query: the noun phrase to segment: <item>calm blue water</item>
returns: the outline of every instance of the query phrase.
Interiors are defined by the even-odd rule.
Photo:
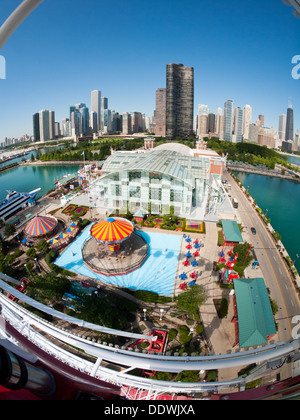
[[[299,220],[300,206],[300,184],[279,178],[275,178],[253,174],[240,173],[236,173],[238,177],[243,184],[249,191],[252,197],[256,200],[258,205],[266,214],[268,208],[267,217],[271,219],[271,223],[274,229],[281,235],[283,243],[292,260],[295,260],[297,253],[300,257],[300,226]],[[300,273],[300,258],[294,263]]]
[[[293,164],[300,166],[300,155],[299,157],[297,156],[288,156],[288,161]]]
[[[0,201],[4,199],[6,195],[6,190],[15,190],[18,192],[29,192],[38,188],[42,188],[38,194],[38,198],[47,193],[47,192],[55,187],[54,183],[58,178],[62,178],[64,175],[77,173],[79,169],[79,165],[64,165],[50,166],[20,166],[0,174]]]
[[[90,235],[90,225],[83,232],[62,254],[55,262],[55,264],[70,271],[98,280],[121,287],[136,290],[143,290],[150,291],[167,296],[172,296],[182,236],[180,235],[171,235],[154,233],[138,232],[147,241],[149,248],[149,256],[145,263],[137,270],[125,275],[109,277],[95,273],[86,266],[83,261],[81,250],[83,243]]]

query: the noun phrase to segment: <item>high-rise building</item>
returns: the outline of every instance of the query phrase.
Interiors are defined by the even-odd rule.
[[[81,107],[80,110],[81,117],[80,134],[84,135],[82,136],[87,136],[89,133],[89,109],[86,107]]]
[[[166,135],[166,90],[165,88],[161,88],[156,90],[156,118],[155,135],[165,137]]]
[[[40,141],[40,130],[39,117],[39,113],[37,113],[33,115],[33,134],[34,142],[36,142]]]
[[[227,100],[224,105],[224,124],[223,135],[224,141],[227,141],[232,142],[232,138],[233,120],[233,101],[231,100]]]
[[[122,125],[122,133],[125,135],[130,134],[132,133],[131,128],[131,114],[127,112],[125,112],[124,114],[123,112]]]
[[[243,128],[242,132],[244,140],[249,140],[249,130],[250,126],[252,123],[252,108],[251,106],[246,104],[244,107],[243,118]]]
[[[279,117],[279,125],[278,130],[279,138],[281,141],[285,140],[286,132],[286,122],[287,118],[286,114],[281,114]]]
[[[219,137],[221,139],[223,138],[223,134],[224,118],[224,117],[221,106],[217,109],[216,122],[216,133]]]
[[[166,104],[166,137],[170,139],[180,136],[181,138],[185,139],[193,135],[194,94],[194,69],[191,67],[184,67],[183,64],[175,64],[171,63],[167,65],[167,81]]]
[[[293,113],[293,109],[291,105],[290,105],[287,110],[286,129],[286,134],[285,139],[288,140],[292,140],[293,142],[294,136],[294,130]]]
[[[55,139],[55,112],[53,111],[49,111],[49,130],[50,140]]]
[[[207,129],[208,133],[215,133],[215,114],[211,113],[209,113],[208,116],[208,125]]]
[[[91,92],[91,113],[95,112],[97,115],[97,130],[100,130],[101,128],[101,93],[99,90],[95,90]]]
[[[105,97],[101,97],[101,131],[105,130],[104,129],[104,110],[107,110],[108,108],[108,98]]]
[[[234,126],[233,131],[234,139],[236,143],[242,142],[243,118],[243,109],[239,108],[241,107],[236,107],[234,111]]]
[[[41,110],[39,113],[39,117],[40,137],[40,141],[43,142],[44,142],[51,139],[50,136],[50,111],[46,110]]]

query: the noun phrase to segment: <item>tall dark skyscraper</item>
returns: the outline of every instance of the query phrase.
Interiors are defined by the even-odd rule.
[[[181,64],[171,64],[173,63],[167,65],[167,87],[166,110],[166,137],[169,139],[175,139],[176,136],[180,136],[183,140],[193,135],[194,96],[194,69],[191,67],[185,67]]]
[[[39,113],[37,113],[33,115],[33,132],[34,142],[40,141],[40,130],[39,117]]]
[[[293,110],[291,106],[289,106],[287,110],[286,129],[286,140],[293,140],[294,138],[294,129],[293,114]]]

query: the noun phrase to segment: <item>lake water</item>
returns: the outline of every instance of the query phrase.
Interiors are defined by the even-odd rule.
[[[79,169],[79,165],[67,165],[56,165],[24,166],[20,166],[0,174],[0,200],[4,199],[6,195],[6,190],[14,190],[18,192],[29,192],[38,188],[42,188],[41,189],[37,196],[39,198],[55,187],[54,182],[61,178],[67,174],[75,174]]]
[[[292,260],[295,260],[297,253],[300,257],[300,224],[299,220],[300,206],[300,184],[283,179],[253,174],[240,173],[235,172],[242,183],[256,201],[265,214],[267,211],[267,217],[271,219],[271,224],[275,230],[281,235],[283,243]],[[294,263],[300,273],[300,258]]]

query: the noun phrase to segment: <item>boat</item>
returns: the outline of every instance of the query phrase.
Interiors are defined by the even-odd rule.
[[[5,199],[0,204],[0,219],[4,222],[15,213],[23,208],[24,208],[33,203],[37,194],[42,188],[37,189],[32,191],[28,193],[21,193],[14,191],[7,191],[7,195]]]

